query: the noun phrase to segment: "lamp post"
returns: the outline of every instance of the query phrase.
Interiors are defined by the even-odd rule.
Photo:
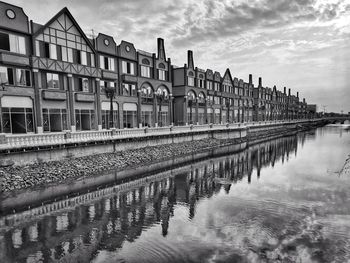
[[[158,120],[158,124],[161,128],[162,126],[162,122],[161,109],[162,103],[166,98],[166,96],[165,91],[160,90],[155,94],[156,96],[158,102],[159,100],[159,105]]]
[[[114,99],[116,94],[116,90],[115,87],[112,87],[108,86],[110,87],[105,87],[105,92],[108,99],[109,97],[110,101],[110,119],[108,123],[108,129],[113,128],[114,126],[113,109],[113,99]]]

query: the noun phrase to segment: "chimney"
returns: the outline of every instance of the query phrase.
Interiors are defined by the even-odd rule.
[[[284,87],[284,94],[286,94],[286,87]]]
[[[164,44],[164,40],[162,38],[158,38],[157,41],[157,46],[158,52],[157,56],[158,54],[158,59],[161,59],[166,60],[165,51]]]
[[[188,68],[194,69],[193,56],[193,52],[190,50],[188,50]]]
[[[305,98],[303,98],[303,103],[306,103]]]
[[[299,92],[297,92],[297,98],[299,98]]]
[[[263,78],[259,77],[259,87],[262,87],[262,79]]]
[[[288,96],[291,96],[291,89],[289,87],[288,92]]]
[[[252,79],[252,74],[249,74],[249,84],[252,85],[253,84]]]

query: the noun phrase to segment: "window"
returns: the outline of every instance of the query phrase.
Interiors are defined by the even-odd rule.
[[[111,81],[105,81],[101,80],[100,83],[100,87],[101,91],[105,92],[104,91],[104,89],[108,87],[114,87],[114,88],[116,87],[116,83]]]
[[[94,110],[83,110],[77,109],[75,110],[76,124],[76,130],[80,131],[81,130],[91,130],[93,127],[94,129],[95,121],[95,114]]]
[[[144,77],[150,78],[150,67],[141,65],[141,76]]]
[[[54,73],[46,73],[47,83],[47,88],[55,89],[59,89],[60,87],[59,79],[59,75]]]
[[[57,59],[57,48],[55,44],[49,44],[49,58],[52,59],[58,60]]]
[[[212,82],[211,81],[207,81],[207,88],[208,90],[212,90],[213,86],[212,87]]]
[[[115,69],[115,63],[114,58],[107,57],[103,56],[100,56],[100,67],[103,69],[114,71]]]
[[[194,86],[194,78],[192,77],[188,77],[188,86]]]
[[[71,48],[67,48],[67,54],[68,62],[73,63],[73,49]]]
[[[11,34],[4,33],[0,32],[0,49],[10,51],[16,53],[22,54],[26,54],[25,38],[24,37]]]
[[[31,86],[30,70],[20,69],[16,69],[16,81],[17,85],[24,86]]]
[[[68,59],[67,48],[63,46],[61,46],[62,61],[68,62]]]
[[[89,79],[87,78],[78,78],[78,91],[86,92],[90,92],[90,86]]]
[[[90,63],[92,67],[95,67],[95,57],[93,53],[90,53],[91,59],[91,63]]]
[[[65,130],[67,130],[67,114],[66,109],[43,109],[43,127],[44,131],[53,132],[59,132]]]
[[[204,84],[204,81],[202,79],[198,79],[198,87],[203,88]]]
[[[122,95],[125,96],[137,96],[136,87],[134,84],[123,83],[122,85],[123,89]]]
[[[165,75],[166,71],[164,70],[158,69],[158,76],[159,80],[166,80],[166,73]]]
[[[0,66],[0,82],[1,84],[5,84],[14,85],[13,70],[14,69]]]
[[[23,133],[34,132],[34,127],[33,112],[32,108],[9,108],[3,107],[2,109],[1,107],[2,115],[2,132],[7,133]]]
[[[135,74],[134,71],[134,63],[129,62],[125,61],[122,61],[122,73],[127,74],[135,75],[133,74]]]
[[[217,84],[215,81],[214,86],[214,90],[216,91],[220,91],[220,87],[218,82]]]
[[[85,65],[87,65],[87,52],[83,51],[80,51],[80,60],[81,58],[80,64]]]

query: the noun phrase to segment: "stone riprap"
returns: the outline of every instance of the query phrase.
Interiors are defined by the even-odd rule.
[[[168,159],[174,156],[179,156],[224,145],[232,144],[234,140],[205,139],[196,141],[150,147],[133,150],[128,150],[121,152],[101,154],[83,157],[67,159],[60,161],[54,161],[38,163],[22,166],[9,166],[0,168],[0,183],[1,191],[6,192],[46,185],[50,184],[66,182],[70,180],[87,176],[91,176],[112,170],[118,170],[148,163],[160,160]]]

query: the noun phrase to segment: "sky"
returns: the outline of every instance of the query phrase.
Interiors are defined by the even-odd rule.
[[[40,0],[8,0],[9,3],[21,6],[29,17],[35,22],[44,24],[64,6],[68,8],[89,38],[94,31],[96,36],[98,32],[113,36],[117,44],[124,40],[133,42],[136,48],[153,53],[156,49],[157,38],[162,37],[165,41],[166,56],[171,58],[173,64],[180,66],[187,62],[187,50],[193,50],[194,62],[195,66],[204,69],[210,68],[224,74],[226,67],[230,69],[232,76],[248,81],[248,75],[253,74],[253,83],[258,84],[258,77],[262,77],[264,86],[271,87],[275,86],[282,91],[284,86],[291,89],[293,95],[298,91],[301,99],[305,97],[308,104],[317,104],[320,111],[325,107],[326,112],[350,112],[350,0],[188,0],[62,0],[58,1]]]

